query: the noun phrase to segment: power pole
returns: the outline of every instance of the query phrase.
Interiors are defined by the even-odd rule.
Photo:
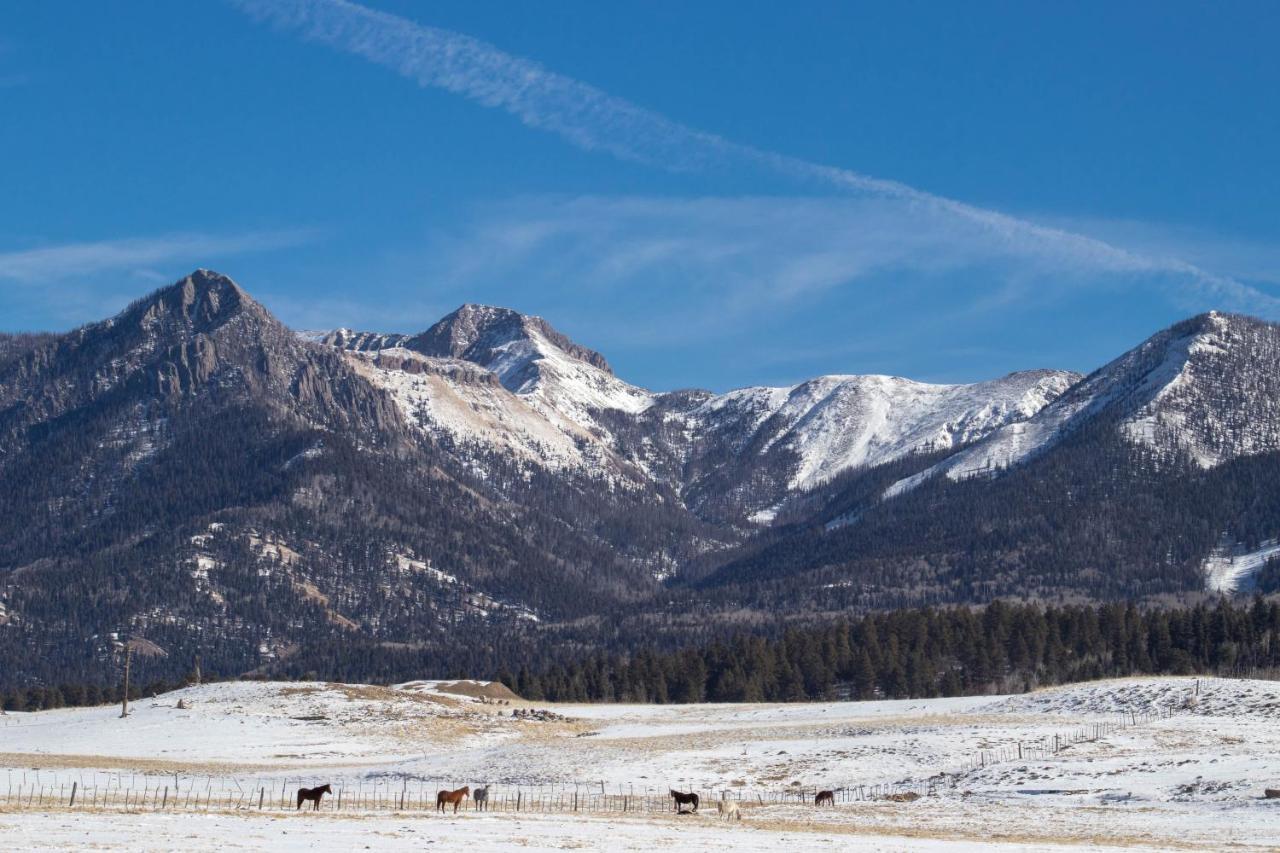
[[[132,648],[129,644],[125,644],[124,686],[122,700],[122,709],[121,718],[128,717],[128,699]]]

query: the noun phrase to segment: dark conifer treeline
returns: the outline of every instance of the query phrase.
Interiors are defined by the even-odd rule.
[[[439,648],[394,650],[352,642],[322,642],[309,653],[256,672],[254,677],[393,683],[421,678],[487,677],[501,681],[529,700],[668,703],[693,702],[805,701],[829,699],[910,698],[1016,692],[1063,683],[1143,674],[1242,673],[1280,670],[1280,601],[1258,597],[1249,603],[1219,602],[1187,608],[1142,609],[1132,604],[1049,606],[995,602],[984,608],[925,608],[876,613],[823,626],[786,629],[772,636],[743,632],[698,647],[674,650],[650,647],[631,652],[594,653],[545,667],[537,662],[565,652],[564,644],[548,645],[529,635],[517,641],[458,646],[454,657]],[[11,689],[0,697],[7,710],[27,710],[120,701],[117,686],[62,685]],[[152,681],[130,692],[134,699],[181,685]],[[208,667],[206,677],[235,678],[235,672]]]
[[[668,652],[644,650],[632,655],[596,655],[536,672],[498,673],[498,677],[528,699],[558,701],[698,702],[799,701],[837,698],[911,698],[1025,691],[1040,686],[1128,675],[1250,671],[1280,667],[1280,603],[1258,598],[1250,604],[1235,605],[1224,599],[1212,606],[1146,610],[1130,605],[1044,607],[996,602],[983,609],[916,609],[874,614],[822,628],[792,629],[773,639],[743,634],[702,648]]]

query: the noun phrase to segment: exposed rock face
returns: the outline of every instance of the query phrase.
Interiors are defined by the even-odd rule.
[[[453,357],[488,366],[498,359],[503,349],[519,342],[530,342],[540,337],[567,355],[608,373],[612,372],[605,358],[597,352],[577,344],[554,329],[543,318],[524,315],[510,309],[466,303],[426,331],[405,341],[403,345],[427,355]]]

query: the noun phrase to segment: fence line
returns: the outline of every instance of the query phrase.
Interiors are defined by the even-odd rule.
[[[319,776],[255,778],[140,774],[126,772],[9,770],[6,787],[0,802],[23,807],[56,807],[134,811],[295,811],[297,788],[313,786]],[[848,784],[832,790],[836,804],[929,796],[941,789],[955,787],[962,775],[999,763],[1017,760],[1051,759],[1070,746],[1099,740],[1113,733],[1185,713],[1187,707],[1118,714],[1113,719],[1091,723],[1037,739],[982,750],[955,769],[924,778],[872,784]],[[493,811],[518,813],[655,813],[675,810],[666,787],[615,785],[611,792],[603,781],[491,786],[487,808]],[[320,804],[323,811],[356,812],[433,812],[436,808],[436,791],[456,787],[456,779],[388,774],[382,777],[340,778],[333,783],[333,793]],[[706,805],[725,798],[745,805],[812,804],[819,788],[807,785],[768,790],[721,786],[694,790]],[[470,798],[462,808],[474,811],[478,805]]]
[[[1032,741],[1020,741],[1010,745],[980,750],[974,758],[961,764],[954,773],[959,775],[999,763],[1017,760],[1050,759],[1068,747],[1083,743],[1095,742],[1111,734],[1138,726],[1165,719],[1184,713],[1186,709],[1159,709],[1147,712],[1127,712],[1105,721],[1090,723]]]

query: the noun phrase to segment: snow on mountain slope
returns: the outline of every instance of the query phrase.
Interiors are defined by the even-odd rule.
[[[888,376],[823,376],[792,387],[738,389],[718,396],[700,391],[656,394],[616,378],[603,356],[568,339],[540,318],[490,306],[464,305],[418,336],[382,335],[344,329],[311,338],[345,350],[369,379],[392,394],[408,420],[425,430],[443,432],[461,446],[497,448],[527,463],[559,470],[574,469],[635,482],[663,480],[681,491],[688,460],[701,457],[710,469],[739,457],[784,470],[778,489],[767,490],[745,510],[759,522],[769,520],[766,508],[784,499],[789,491],[813,487],[850,468],[879,464],[913,452],[950,448],[973,441],[1010,422],[1025,419],[1064,392],[1079,376],[1061,371],[1029,371],[970,385],[934,385]]]
[[[517,460],[553,468],[584,465],[587,459],[578,442],[590,439],[586,431],[562,418],[554,421],[502,386],[493,374],[474,365],[454,359],[430,357],[399,347],[390,349],[350,353],[350,360],[369,381],[390,393],[409,423],[431,434],[443,433],[463,448],[485,448],[505,451]]]
[[[736,420],[759,436],[762,455],[780,450],[793,452],[797,461],[788,485],[792,489],[811,488],[848,469],[888,462],[910,453],[939,450],[971,442],[1010,422],[1028,418],[1068,388],[1078,377],[1073,373],[1046,370],[1017,373],[996,380],[966,385],[927,384],[892,376],[823,376],[789,388],[750,388],[708,400],[692,413],[702,423],[723,415],[726,409],[738,409]]]
[[[886,491],[886,498],[901,494],[943,472],[952,480],[996,474],[1049,449],[1063,437],[1101,416],[1116,417],[1120,436],[1165,458],[1183,457],[1206,469],[1242,456],[1280,449],[1280,327],[1247,317],[1212,312],[1189,319],[1161,332],[1092,374],[1028,420],[1005,426],[983,441],[910,478],[903,479]]]
[[[1273,539],[1265,541],[1257,548],[1246,552],[1241,547],[1225,546],[1218,549],[1204,561],[1202,566],[1205,576],[1205,584],[1208,591],[1228,594],[1251,588],[1253,584],[1253,577],[1269,560],[1280,558],[1280,543]]]
[[[404,346],[430,356],[449,356],[475,363],[494,373],[504,387],[538,407],[561,414],[587,428],[597,427],[594,410],[619,410],[635,414],[651,406],[654,394],[617,379],[601,355],[577,344],[552,328],[545,320],[502,308],[467,304],[438,322],[430,330],[405,342]]]
[[[637,473],[613,451],[616,441],[598,413],[614,410],[633,415],[651,406],[655,395],[615,378],[602,356],[569,340],[541,319],[490,306],[464,305],[420,335],[404,336],[340,330],[323,336],[321,342],[345,350],[374,384],[390,392],[410,422],[427,431],[442,431],[460,446],[505,451],[519,461],[557,470],[578,469],[611,478],[633,478]]]

